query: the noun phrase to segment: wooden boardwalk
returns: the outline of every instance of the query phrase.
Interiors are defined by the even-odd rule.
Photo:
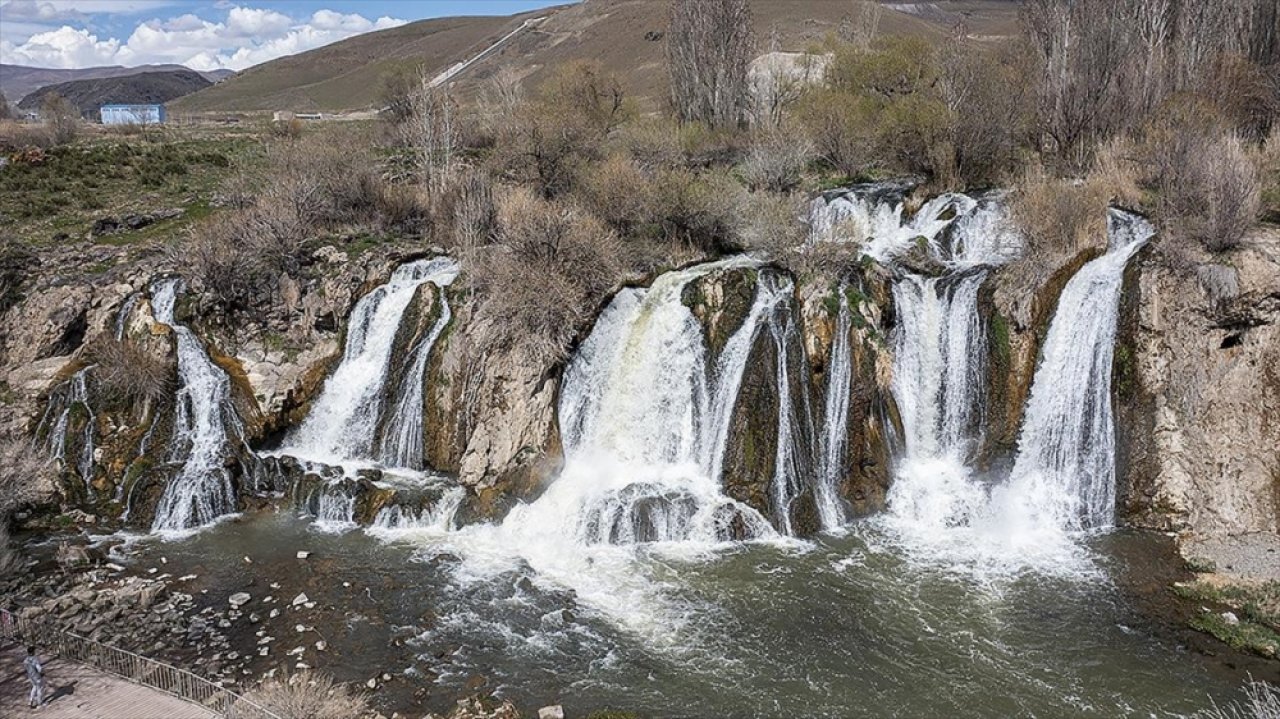
[[[22,664],[26,650],[14,643],[0,645],[0,716],[9,719],[36,717],[47,719],[218,719],[218,714],[159,691],[130,682],[87,666],[43,655],[46,679],[46,705],[36,710],[29,709],[27,703],[29,687]]]

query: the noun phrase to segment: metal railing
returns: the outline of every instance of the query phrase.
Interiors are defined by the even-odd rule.
[[[0,639],[35,645],[68,660],[87,665],[137,684],[163,692],[213,711],[229,719],[286,719],[244,696],[186,670],[56,628],[42,618],[29,618],[0,608]]]

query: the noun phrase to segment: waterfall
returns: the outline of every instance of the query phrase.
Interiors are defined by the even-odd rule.
[[[1126,263],[1155,232],[1151,225],[1137,216],[1112,209],[1108,215],[1109,251],[1086,265],[1065,285],[1043,347],[1043,358],[1035,374],[1019,440],[1018,453],[1010,480],[1011,494],[1024,512],[1043,522],[1074,530],[1108,528],[1113,524],[1115,503],[1115,444],[1111,397],[1111,377],[1120,294]]]
[[[396,268],[388,282],[362,297],[353,309],[348,325],[346,343],[341,363],[328,380],[305,420],[289,439],[281,453],[337,465],[347,461],[372,461],[375,457],[376,436],[383,410],[384,390],[392,371],[390,364],[395,340],[404,314],[420,286],[428,281],[444,288],[458,275],[458,265],[450,258],[438,257],[409,263]],[[379,448],[378,456],[395,461],[421,464],[421,439],[412,440],[400,436],[409,430],[403,424],[414,424],[420,432],[422,417],[422,376],[431,347],[444,325],[438,321],[427,338],[410,356],[410,375],[415,375],[413,382],[402,383],[401,394],[396,400],[394,435]]]
[[[175,334],[180,385],[175,400],[175,425],[170,447],[170,460],[183,466],[167,484],[160,501],[152,527],[155,532],[184,530],[204,525],[221,516],[235,511],[235,497],[225,459],[233,451],[227,433],[240,431],[239,421],[231,404],[229,376],[215,365],[194,333],[174,320],[174,304],[183,284],[177,278],[158,281],[152,288],[153,313],[157,322],[168,326]]]
[[[893,291],[899,322],[894,338],[895,367],[892,389],[900,409],[907,441],[907,451],[914,456],[934,456],[951,453],[962,457],[973,440],[981,410],[982,387],[985,380],[985,330],[977,309],[977,296],[986,273],[980,270],[956,277],[927,278],[908,274],[894,285]]]
[[[909,187],[891,184],[861,185],[844,194],[830,198],[818,197],[811,203],[809,217],[811,242],[853,242],[862,245],[863,253],[881,262],[886,262],[911,249],[923,238],[932,253],[937,253],[936,238],[957,217],[972,212],[978,203],[964,194],[946,193],[929,200],[912,216],[904,221],[905,202],[903,195]]]
[[[380,450],[380,460],[383,465],[421,470],[425,468],[423,437],[425,378],[427,364],[433,347],[453,316],[445,292],[439,292],[440,315],[425,337],[419,342],[410,355],[409,368],[402,379],[391,417],[382,440]]]
[[[37,435],[44,434],[46,450],[52,458],[66,464],[67,460],[67,439],[73,413],[78,405],[85,414],[84,423],[80,431],[80,452],[75,461],[76,470],[83,482],[88,497],[94,497],[92,485],[94,461],[96,416],[90,403],[87,380],[92,365],[81,369],[56,387],[50,394],[45,412],[37,428]]]
[[[116,341],[123,341],[127,326],[128,319],[137,303],[142,296],[142,292],[132,292],[126,299],[117,313],[115,321],[114,333]]]
[[[751,536],[772,533],[767,523],[753,510],[722,495],[718,479],[730,417],[752,341],[770,309],[780,301],[781,288],[763,280],[747,319],[728,341],[712,373],[709,367],[701,326],[682,300],[683,289],[691,282],[716,270],[753,266],[750,260],[735,258],[662,275],[647,289],[628,288],[620,292],[604,311],[566,370],[559,412],[567,468],[536,503],[513,510],[506,524],[531,522],[563,527],[563,533],[583,544],[687,540],[717,541],[731,537],[735,522]]]
[[[369,531],[374,534],[391,534],[399,532],[446,532],[452,529],[453,520],[465,496],[465,491],[460,487],[452,486],[445,489],[438,500],[429,507],[415,509],[397,504],[381,508],[375,518]]]
[[[842,477],[846,452],[850,395],[852,384],[852,361],[849,337],[852,323],[846,295],[846,286],[842,283],[838,290],[839,307],[827,366],[823,424],[823,432],[819,449],[819,480],[815,487],[815,498],[822,528],[829,531],[840,527],[847,519],[843,504],[839,496],[839,483]]]
[[[779,297],[772,302],[774,309],[766,315],[766,322],[777,360],[775,379],[778,402],[777,435],[775,453],[775,469],[771,490],[777,527],[786,535],[792,536],[796,533],[792,524],[790,510],[796,498],[803,490],[812,465],[806,460],[812,448],[811,414],[807,389],[807,369],[802,361],[801,367],[792,368],[790,348],[797,347],[803,352],[803,346],[790,305],[785,299],[791,295],[793,287],[791,281],[771,273],[761,275],[758,293]],[[802,381],[800,397],[795,398],[791,384],[793,371],[798,371]]]

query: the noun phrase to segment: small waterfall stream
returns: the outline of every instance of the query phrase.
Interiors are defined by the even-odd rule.
[[[1035,374],[1019,440],[1018,452],[1009,483],[1009,499],[1019,505],[1021,512],[1037,521],[1074,530],[1105,529],[1113,525],[1115,508],[1115,440],[1111,398],[1111,378],[1121,286],[1127,262],[1154,234],[1153,226],[1136,216],[1112,209],[1108,218],[1109,249],[1104,255],[1086,264],[1065,286],[1043,347],[1043,359]]]
[[[378,446],[377,434],[384,409],[384,394],[392,369],[390,364],[396,336],[404,315],[420,286],[428,282],[444,288],[458,276],[458,264],[447,256],[407,263],[395,269],[390,280],[359,299],[351,314],[342,362],[328,380],[303,423],[292,433],[280,453],[334,465],[350,462],[371,462],[378,459],[411,469],[422,466],[422,439],[409,434],[421,435],[423,378],[430,349],[447,322],[447,307],[428,335],[410,355],[410,370],[394,403],[391,434]]]
[[[814,489],[821,528],[828,531],[841,527],[848,518],[839,494],[839,484],[843,471],[846,452],[852,379],[852,353],[849,335],[853,326],[846,291],[848,286],[841,284],[837,291],[839,305],[826,373],[826,385],[824,397],[824,412],[819,450],[819,477]]]
[[[95,496],[92,485],[95,447],[96,416],[90,402],[87,377],[93,365],[81,369],[56,387],[50,394],[45,412],[37,428],[36,435],[45,437],[45,449],[52,458],[66,465],[68,434],[76,408],[80,408],[84,415],[79,438],[80,449],[79,456],[75,458],[74,466],[84,485],[88,497]]]
[[[157,282],[152,288],[152,309],[156,321],[169,327],[176,337],[179,383],[175,404],[175,421],[169,456],[171,461],[182,466],[165,487],[152,526],[153,532],[175,532],[205,525],[221,516],[235,511],[236,500],[225,458],[234,450],[227,437],[234,432],[243,446],[243,431],[231,402],[229,377],[211,360],[200,341],[191,330],[175,320],[174,311],[177,294],[184,288],[180,279],[168,279]]]

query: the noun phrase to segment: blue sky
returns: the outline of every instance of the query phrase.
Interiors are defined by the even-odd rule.
[[[199,70],[240,69],[284,55],[300,52],[365,32],[392,27],[419,19],[457,15],[508,15],[567,1],[563,0],[0,0],[0,62],[48,67],[73,68],[103,65],[137,65],[157,63],[182,63]]]

